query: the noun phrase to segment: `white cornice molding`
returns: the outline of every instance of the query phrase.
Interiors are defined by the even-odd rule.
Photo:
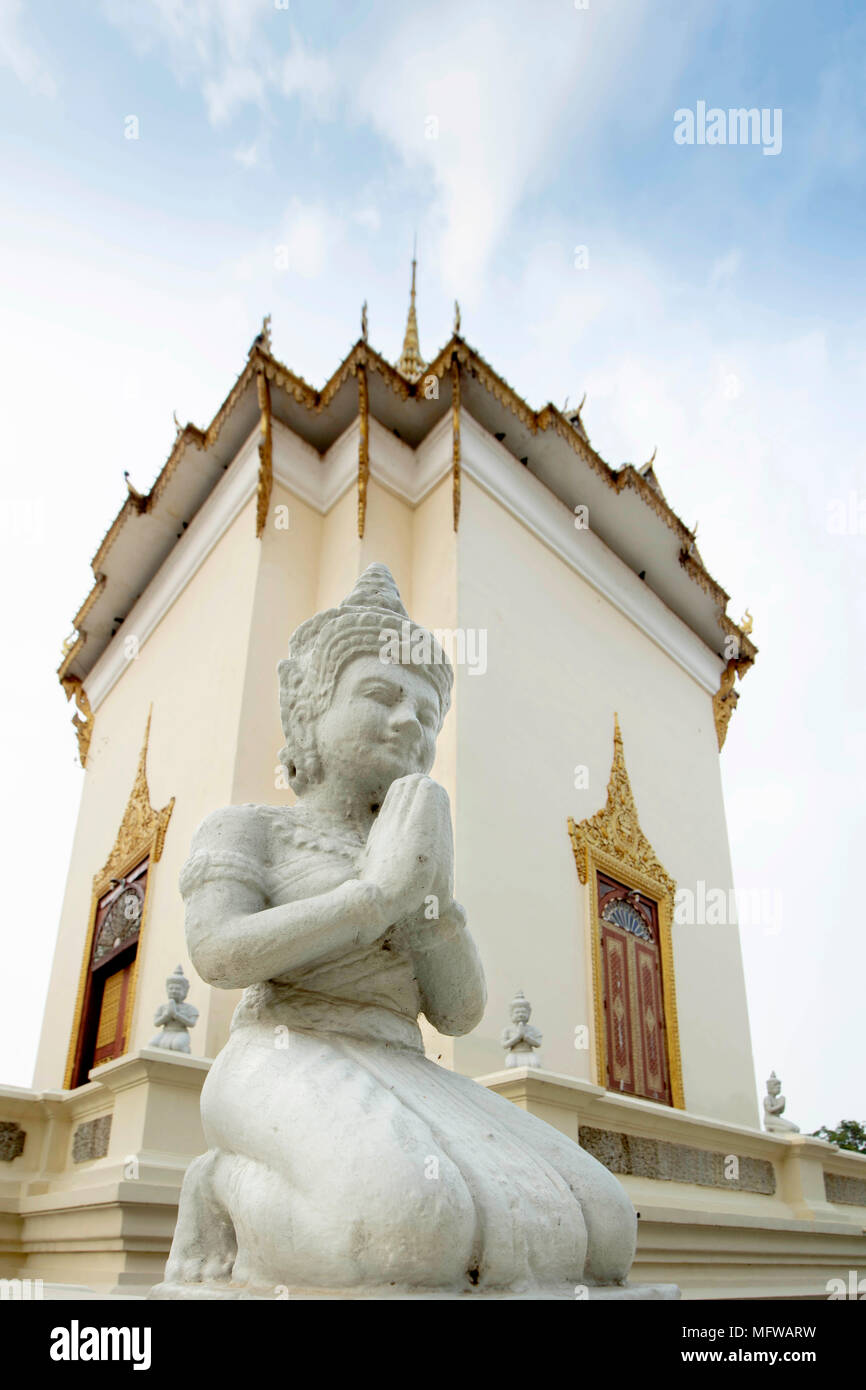
[[[591,530],[576,530],[569,509],[463,409],[461,413],[461,467],[464,472],[630,620],[712,695],[718,688],[723,662]],[[138,638],[139,650],[254,493],[258,482],[258,425],[240,448],[235,458],[84,681],[91,708],[95,712],[127,667],[123,638],[132,633]],[[273,420],[273,467],[275,480],[320,514],[325,516],[357,478],[359,421],[355,419],[323,456],[279,421]],[[370,419],[370,472],[374,480],[415,508],[451,469],[451,417],[448,411],[415,450],[374,419]]]
[[[324,502],[324,486],[325,476],[322,457],[316,449],[294,433],[277,418],[272,418],[272,466],[274,479],[315,510],[321,512],[326,509]]]
[[[698,683],[709,694],[716,693],[724,663],[592,530],[575,528],[573,513],[563,503],[504,447],[463,410],[461,414],[461,469],[640,629]]]
[[[140,651],[162,618],[193,577],[256,490],[258,475],[258,426],[255,427],[228,468],[130,612],[121,627],[86,677],[84,683],[91,709],[95,712],[130,663],[124,649],[124,639],[134,633]]]
[[[371,416],[369,422],[369,456],[371,476],[383,487],[413,507],[417,506],[451,468],[450,414],[441,419],[415,450]],[[357,478],[360,425],[356,417],[328,450],[322,461],[322,480],[318,509],[326,514],[350,487],[355,485]],[[282,481],[291,489],[292,481],[287,475]]]

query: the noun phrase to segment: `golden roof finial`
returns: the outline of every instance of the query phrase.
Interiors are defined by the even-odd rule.
[[[263,319],[261,328],[250,348],[250,355],[256,350],[261,349],[270,354],[272,349],[271,338],[271,314],[266,314]]]
[[[748,608],[746,608],[745,613],[740,622],[741,631],[747,635],[751,634],[753,627],[753,618]]]
[[[412,272],[410,302],[402,352],[397,364],[398,371],[411,382],[416,382],[421,376],[426,366],[420,352],[415,303],[416,289],[416,261],[415,248],[413,244]]]

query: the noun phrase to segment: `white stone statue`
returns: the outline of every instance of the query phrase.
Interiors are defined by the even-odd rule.
[[[786,1104],[786,1099],[781,1093],[781,1081],[772,1070],[770,1077],[767,1081],[767,1093],[763,1099],[764,1119],[764,1127],[769,1132],[792,1132],[799,1133],[799,1127],[782,1117]]]
[[[482,967],[462,908],[452,897],[452,833],[448,794],[428,776],[450,699],[453,671],[431,634],[410,623],[411,649],[424,664],[382,659],[383,641],[401,637],[408,618],[388,569],[373,564],[344,603],[303,623],[278,667],[285,762],[297,805],[232,805],[209,816],[198,830],[181,877],[190,958],[204,980],[221,989],[245,989],[226,1045],[211,1068],[202,1092],[202,1122],[209,1151],[192,1162],[184,1180],[173,1246],[156,1298],[392,1297],[574,1297],[576,1285],[621,1286],[631,1266],[637,1237],[634,1208],[616,1177],[569,1138],[481,1085],[424,1057],[418,1014],[446,1035],[466,1035],[482,1018],[486,996]]]
[[[502,1031],[501,1044],[506,1053],[505,1068],[523,1067],[540,1068],[540,1059],[534,1050],[541,1046],[542,1038],[541,1032],[529,1023],[532,1007],[520,989],[511,1003],[511,1013],[512,1023]]]
[[[190,1040],[188,1030],[196,1024],[200,1013],[196,1007],[185,1002],[190,986],[179,963],[175,970],[166,980],[168,1003],[160,1005],[155,1012],[154,1021],[159,1030],[149,1043],[148,1047],[190,1053]]]

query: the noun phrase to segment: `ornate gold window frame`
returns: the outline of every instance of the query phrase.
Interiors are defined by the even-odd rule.
[[[596,873],[599,869],[657,902],[660,939],[660,956],[665,1017],[665,1035],[672,1104],[674,1108],[685,1109],[673,963],[672,930],[676,884],[661,864],[641,828],[624,758],[622,738],[617,714],[614,721],[614,753],[604,809],[578,824],[569,817],[568,828],[580,881],[587,889],[590,928],[596,1071],[598,1084],[607,1088],[607,1048],[603,1006],[601,942]]]
[[[148,716],[134,784],[111,852],[103,868],[94,876],[89,919],[75,1005],[64,1080],[64,1090],[72,1088],[87,983],[93,947],[93,939],[99,903],[114,881],[122,879],[145,859],[149,859],[147,879],[139,929],[138,947],[132,965],[123,1025],[124,1035],[128,1042],[136,993],[137,977],[152,885],[152,869],[161,857],[166,832],[175,802],[174,796],[159,812],[151,806],[146,769],[152,710]]]

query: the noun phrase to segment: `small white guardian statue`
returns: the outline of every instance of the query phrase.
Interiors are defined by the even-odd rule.
[[[786,1104],[786,1098],[781,1093],[781,1081],[772,1070],[771,1075],[767,1082],[767,1093],[763,1099],[764,1119],[764,1127],[769,1132],[790,1132],[799,1133],[799,1127],[782,1117]]]
[[[503,1030],[501,1037],[501,1044],[506,1053],[505,1068],[525,1067],[540,1068],[540,1059],[533,1050],[541,1047],[542,1033],[535,1027],[530,1025],[531,1005],[520,989],[511,1003],[511,1013],[512,1023]]]
[[[189,1029],[196,1025],[200,1011],[194,1006],[184,1002],[190,986],[180,963],[166,981],[168,1001],[157,1008],[153,1019],[159,1030],[149,1043],[148,1047],[190,1053]]]
[[[450,699],[453,671],[434,636],[410,621],[388,569],[372,564],[343,603],[302,623],[278,668],[285,766],[297,800],[294,805],[234,805],[215,812],[199,827],[181,877],[190,956],[201,977],[215,988],[244,991],[225,1046],[207,1076],[200,1101],[208,1150],[187,1169],[165,1281],[150,1296],[169,1299],[309,1297],[574,1298],[576,1286],[607,1286],[615,1297],[677,1297],[668,1285],[647,1292],[623,1289],[635,1252],[637,1217],[618,1179],[570,1138],[469,1078],[426,1059],[417,1015],[446,1035],[466,1035],[480,1023],[486,999],[483,970],[461,906],[454,900],[452,827],[448,795],[429,775]]]

